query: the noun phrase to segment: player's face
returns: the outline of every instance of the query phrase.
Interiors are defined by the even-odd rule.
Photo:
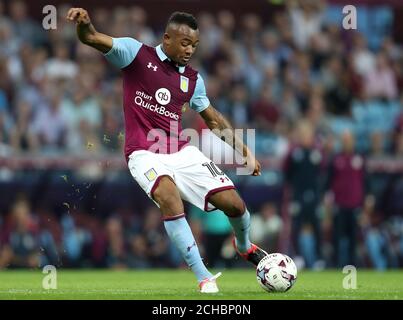
[[[169,58],[173,60],[181,66],[187,65],[190,59],[194,53],[196,49],[199,42],[199,31],[193,29],[186,25],[173,25],[168,26],[165,34],[163,39],[165,52]]]

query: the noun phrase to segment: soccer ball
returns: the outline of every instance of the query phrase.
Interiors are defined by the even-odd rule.
[[[272,253],[263,258],[259,263],[256,270],[257,280],[261,287],[265,290],[271,292],[284,292],[289,290],[293,286],[296,281],[297,277],[297,268],[293,260],[288,256],[284,254],[278,253]]]

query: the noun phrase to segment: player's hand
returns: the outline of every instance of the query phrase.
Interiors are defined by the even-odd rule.
[[[68,11],[66,19],[69,21],[74,21],[78,24],[90,24],[91,22],[88,12],[85,9],[81,8],[72,8]]]
[[[245,165],[245,166],[250,167],[251,171],[252,169],[253,171],[251,175],[256,176],[262,175],[261,174],[261,165],[257,159],[253,156],[252,155],[248,155]]]

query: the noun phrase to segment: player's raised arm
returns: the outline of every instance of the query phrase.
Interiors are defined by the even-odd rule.
[[[77,31],[77,35],[80,41],[85,44],[90,46],[102,52],[102,53],[106,53],[112,48],[113,44],[113,39],[109,36],[96,31],[96,30],[92,24],[88,13],[85,9],[81,8],[70,8],[67,14],[67,20],[76,22]]]
[[[126,37],[116,38],[97,32],[91,22],[87,11],[81,8],[72,8],[68,11],[67,18],[70,21],[75,21],[77,25],[77,35],[81,42],[94,48],[102,52],[108,61],[117,67],[122,69],[130,64],[135,58],[142,45],[142,43],[132,38]]]

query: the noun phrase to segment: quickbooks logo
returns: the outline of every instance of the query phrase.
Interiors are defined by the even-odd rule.
[[[141,91],[136,91],[136,96],[134,101],[137,105],[142,107],[146,109],[159,114],[175,120],[179,120],[179,115],[166,109],[165,107],[158,104],[151,104],[152,97],[148,95]],[[170,102],[170,93],[166,88],[161,88],[156,92],[155,96],[158,102],[164,105]],[[164,103],[159,102],[164,100]]]
[[[165,88],[161,88],[156,91],[155,96],[156,100],[162,105],[166,105],[170,102],[171,98],[171,95],[169,90]]]

